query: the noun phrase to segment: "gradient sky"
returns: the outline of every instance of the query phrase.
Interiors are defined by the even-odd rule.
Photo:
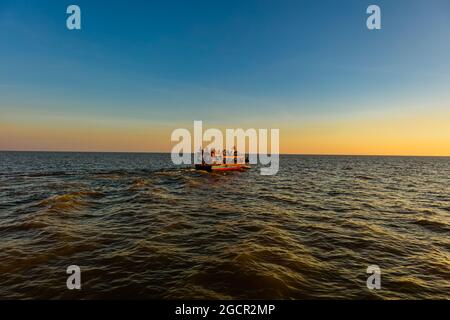
[[[171,151],[170,132],[179,127],[192,128],[193,120],[203,120],[206,127],[231,128],[279,128],[281,153],[430,155],[450,155],[450,0],[332,1],[231,1],[32,1],[0,0],[0,150],[143,151]],[[66,7],[78,3],[82,12],[82,31],[69,31],[66,27]],[[370,31],[366,28],[366,7],[377,3],[382,9],[382,30]]]

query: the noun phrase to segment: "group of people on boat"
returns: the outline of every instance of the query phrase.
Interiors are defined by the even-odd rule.
[[[201,147],[201,156],[202,164],[204,165],[205,163],[212,164],[221,164],[232,163],[237,164],[240,157],[244,157],[239,155],[237,150],[234,146],[232,152],[225,149],[223,149],[221,153],[220,150],[215,150],[217,149],[213,148],[210,150],[205,150]],[[231,161],[227,161],[227,159],[232,159]]]

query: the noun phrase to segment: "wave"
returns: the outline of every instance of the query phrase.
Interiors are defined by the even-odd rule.
[[[444,223],[440,222],[436,220],[424,219],[420,219],[413,222],[413,223],[420,226],[432,231],[437,232],[450,232],[450,228]]]
[[[356,175],[355,178],[362,180],[373,180],[376,178],[368,176],[364,175]]]
[[[78,191],[59,195],[55,195],[41,201],[36,205],[39,207],[43,207],[48,210],[53,211],[68,211],[78,209],[89,206],[89,200],[101,198],[104,194],[94,191]]]

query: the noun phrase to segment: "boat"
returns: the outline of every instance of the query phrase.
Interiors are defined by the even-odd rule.
[[[213,161],[211,164],[203,162],[202,164],[196,164],[195,167],[196,170],[201,170],[209,172],[216,171],[240,171],[250,169],[248,157],[240,156],[225,156],[225,158],[230,158],[234,160],[230,163],[223,163],[223,157],[220,157],[220,161]]]

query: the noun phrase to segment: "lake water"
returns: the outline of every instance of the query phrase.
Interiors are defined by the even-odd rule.
[[[215,298],[307,299],[311,298],[372,299],[450,298],[450,157],[283,156],[280,161],[280,170],[276,176],[261,176],[257,167],[244,172],[206,173],[171,165],[170,154],[0,152],[0,298]],[[74,264],[81,267],[82,290],[66,289],[66,267]],[[374,264],[381,268],[381,289],[371,291],[366,288],[367,267]]]

